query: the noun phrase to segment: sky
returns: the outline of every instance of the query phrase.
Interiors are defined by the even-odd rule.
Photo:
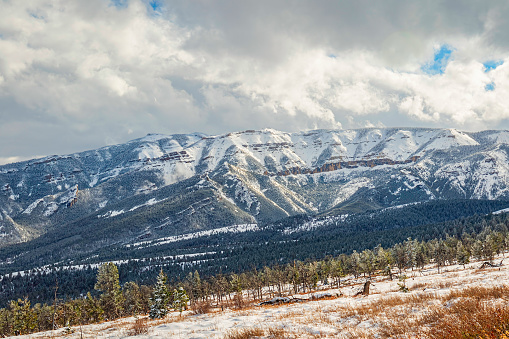
[[[152,133],[170,134],[199,132],[212,135],[249,129],[272,128],[289,132],[321,128],[410,127],[456,128],[460,130],[509,129],[509,27],[509,1],[419,1],[415,0],[355,1],[285,1],[271,0],[241,1],[197,0],[193,1],[135,0],[0,0],[0,164],[54,154],[66,154],[124,142]]]

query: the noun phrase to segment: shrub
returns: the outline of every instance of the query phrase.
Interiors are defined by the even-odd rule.
[[[198,301],[193,303],[192,302],[191,308],[195,315],[196,314],[204,314],[209,313],[211,309],[211,305],[210,302],[206,301]]]
[[[148,332],[149,327],[146,318],[137,318],[133,324],[131,326],[128,331],[127,335],[130,336],[134,336],[143,334],[147,334]]]

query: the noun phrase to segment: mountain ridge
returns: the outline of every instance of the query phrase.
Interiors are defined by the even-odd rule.
[[[356,202],[379,208],[435,199],[509,199],[508,131],[461,132],[455,129],[399,128],[367,128],[354,130],[319,130],[291,133],[271,129],[242,131],[210,136],[200,133],[166,135],[152,134],[121,144],[65,155],[56,155],[0,166],[0,247],[34,239],[56,227],[74,227],[79,220],[94,217],[98,228],[106,228],[114,220],[124,219],[142,223],[132,227],[132,235],[125,238],[125,242],[135,241],[140,237],[161,237],[246,223],[260,223],[271,222],[291,215],[321,213],[342,206],[349,206],[355,210]],[[161,218],[150,215],[150,210],[159,211]],[[181,208],[177,200],[189,203]],[[200,203],[204,199],[211,203]]]

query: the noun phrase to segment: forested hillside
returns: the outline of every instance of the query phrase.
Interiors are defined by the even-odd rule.
[[[506,214],[488,214],[509,206],[504,202],[461,200],[454,202],[438,201],[349,216],[325,217],[312,218],[308,216],[292,217],[280,222],[244,232],[231,232],[205,235],[167,243],[142,243],[137,248],[113,247],[109,251],[101,252],[98,257],[77,259],[70,264],[36,267],[21,274],[7,272],[19,272],[13,264],[5,270],[0,297],[2,302],[27,296],[36,301],[48,302],[52,300],[54,288],[57,283],[62,297],[74,298],[92,290],[98,263],[112,261],[117,263],[121,282],[134,281],[139,284],[151,285],[162,267],[172,282],[182,281],[189,273],[198,270],[203,278],[219,274],[240,273],[254,269],[261,269],[265,266],[284,265],[295,261],[318,260],[380,247],[389,248],[410,238],[420,242],[436,239],[474,237],[486,230],[494,230],[505,234],[509,220]]]
[[[125,316],[147,314],[152,318],[163,318],[169,309],[181,311],[188,306],[197,313],[206,312],[211,306],[240,308],[250,300],[262,300],[275,295],[281,297],[290,290],[293,294],[311,292],[320,284],[340,289],[344,276],[370,277],[374,274],[385,275],[391,280],[398,273],[401,292],[408,292],[404,270],[419,270],[430,264],[439,269],[455,264],[466,265],[472,258],[492,263],[495,256],[509,249],[509,216],[504,214],[480,216],[425,226],[434,229],[442,236],[435,238],[429,234],[430,241],[409,238],[390,247],[377,246],[359,251],[316,259],[296,260],[289,262],[278,262],[239,271],[229,270],[212,273],[205,265],[199,264],[180,271],[179,276],[162,260],[151,262],[152,274],[150,283],[125,274],[134,268],[131,262],[124,264],[104,263],[96,270],[67,271],[62,275],[51,275],[55,282],[45,286],[47,275],[36,272],[2,278],[3,298],[9,295],[8,289],[29,293],[28,288],[44,287],[47,292],[37,297],[38,290],[30,297],[9,302],[0,312],[0,335],[7,336],[116,319]],[[80,290],[73,282],[90,279],[89,289]],[[456,230],[456,234],[447,234],[451,230]],[[172,277],[168,282],[167,273]]]

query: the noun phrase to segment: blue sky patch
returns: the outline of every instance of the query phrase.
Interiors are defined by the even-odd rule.
[[[421,69],[424,73],[432,75],[443,74],[452,56],[453,48],[448,45],[442,45],[439,49],[435,50],[434,56],[432,61],[422,66]]]
[[[494,60],[490,60],[492,61],[488,61],[484,63],[483,64],[485,70],[483,71],[488,72],[492,70],[495,69],[499,66],[503,64],[503,61],[501,60],[496,61]]]
[[[496,83],[492,82],[490,83],[485,86],[485,90],[488,91],[493,91],[495,88],[495,84]]]
[[[119,8],[125,8],[129,5],[127,3],[128,1],[126,0],[110,0],[111,4],[116,7]]]
[[[156,0],[151,0],[149,3],[149,5],[153,11],[159,12],[162,7],[162,3],[160,1]]]

